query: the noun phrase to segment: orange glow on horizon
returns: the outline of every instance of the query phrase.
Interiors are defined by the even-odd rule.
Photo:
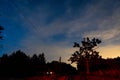
[[[100,48],[96,50],[99,51],[99,55],[101,55],[103,59],[104,58],[115,58],[119,56],[120,56],[120,45],[107,45],[109,46],[98,47]]]

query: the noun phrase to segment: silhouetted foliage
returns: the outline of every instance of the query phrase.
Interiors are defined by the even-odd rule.
[[[44,53],[40,54],[37,56],[35,53],[31,58],[31,68],[32,66],[31,70],[33,74],[34,73],[36,75],[43,74],[44,70],[45,72],[46,65],[46,61],[44,55]]]
[[[95,51],[95,47],[99,45],[98,44],[102,43],[101,42],[101,40],[94,38],[90,40],[87,36],[87,38],[84,38],[83,41],[80,42],[83,44],[80,45],[79,43],[75,42],[73,47],[77,48],[75,47],[79,48],[79,50],[74,52],[70,58],[69,61],[71,61],[71,63],[77,62],[77,66],[79,70],[86,71],[87,71],[88,74],[89,72],[89,68],[95,67],[93,69],[97,68],[97,60],[100,61],[98,59],[102,58],[101,57],[100,55],[99,57],[99,52]],[[94,65],[90,66],[89,64],[91,63],[96,63],[96,64],[96,65],[93,66]]]
[[[50,63],[47,63],[46,65],[46,61],[44,53],[38,54],[39,55],[33,54],[34,55],[30,57],[28,56],[23,52],[19,50],[15,52],[14,52],[10,55],[5,54],[1,57],[0,58],[0,77],[25,77],[30,76],[45,75],[47,71],[51,70],[55,72],[54,73],[57,75],[61,75],[74,74],[76,73],[76,69],[69,64],[68,64],[61,62],[54,61]]]
[[[8,77],[10,76],[19,77],[23,76],[22,77],[26,76],[39,75],[46,69],[44,69],[46,62],[45,64],[45,60],[44,53],[40,54],[38,55],[40,56],[34,55],[31,57],[28,56],[23,52],[19,50],[15,52],[10,55],[4,54],[0,59],[0,76],[4,76],[2,77],[6,76]]]
[[[49,63],[46,63],[46,61],[44,53],[39,54],[37,55],[35,54],[32,56],[31,57],[26,55],[25,53],[19,50],[15,52],[14,51],[11,55],[5,54],[1,57],[0,58],[0,77],[25,77],[41,75],[41,76],[43,75],[47,75],[47,72],[52,72],[50,71],[54,72],[54,74],[59,76],[66,75],[74,75],[78,73],[78,71],[82,71],[86,71],[85,65],[86,67],[86,61],[84,60],[86,60],[85,56],[80,56],[82,57],[78,60],[80,60],[77,65],[78,66],[78,70],[77,72],[76,68],[73,67],[69,64],[67,64],[63,62],[53,61]],[[120,57],[119,57],[112,59],[104,59],[99,56],[97,55],[99,54],[92,55],[94,54],[92,54],[89,59],[90,59],[90,68],[91,72],[98,71],[96,70],[101,70],[106,71],[104,70],[109,70],[113,69],[120,70]]]

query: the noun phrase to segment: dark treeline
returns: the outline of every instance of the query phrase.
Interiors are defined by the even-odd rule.
[[[78,72],[83,73],[81,74],[90,75],[96,73],[95,76],[97,73],[97,75],[101,74],[99,75],[106,73],[104,74],[108,74],[108,73],[112,74],[117,73],[114,71],[120,71],[120,57],[115,58],[103,59],[101,55],[100,57],[98,50],[97,52],[96,50],[98,46],[102,41],[100,39],[96,38],[92,38],[86,37],[87,38],[82,38],[84,39],[80,42],[82,43],[74,42],[74,43],[73,47],[79,49],[77,50],[73,53],[69,59],[70,62],[71,60],[71,63],[76,63],[77,65]]]
[[[85,64],[86,66],[84,58],[79,61],[79,64],[77,66],[78,69],[77,70],[69,64],[68,64],[61,62],[57,61],[53,61],[48,63],[46,63],[46,61],[44,53],[42,53],[38,55],[35,54],[32,56],[31,57],[27,55],[23,52],[19,50],[15,52],[10,55],[5,54],[1,57],[0,58],[0,77],[25,77],[41,75],[41,76],[45,75],[49,75],[50,72],[52,72],[56,75],[72,75],[76,74],[80,72],[86,72]],[[104,59],[100,57],[101,58],[98,58],[94,57],[93,59],[92,57],[89,63],[90,63],[90,72],[102,71],[103,69],[103,71],[115,69],[116,70],[120,70],[120,57],[119,57],[112,59]]]
[[[91,58],[89,61],[90,67],[90,72],[95,72],[101,70],[101,71],[112,70],[120,70],[120,57],[114,58],[106,58],[108,59],[99,58],[93,57],[95,58]],[[77,66],[79,72],[86,72],[86,66],[85,68],[86,65],[84,57],[81,61],[80,60]]]
[[[46,61],[44,53],[42,53],[38,55],[34,54],[32,57],[28,56],[23,52],[19,50],[15,52],[10,55],[5,54],[1,57],[0,58],[0,77],[26,77],[30,76],[45,75],[49,74],[49,72],[53,72],[58,75],[67,75],[74,74],[76,73],[76,69],[69,64],[68,64],[61,62],[57,61],[53,61],[49,63],[46,63]]]

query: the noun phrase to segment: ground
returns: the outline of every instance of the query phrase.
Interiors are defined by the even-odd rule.
[[[62,76],[54,78],[49,76],[40,77],[40,76],[33,77],[29,78],[26,79],[29,80],[120,80],[120,76],[118,79],[118,77],[114,78],[116,77],[112,77],[106,76],[108,77],[95,76],[83,76],[75,75],[73,76]]]

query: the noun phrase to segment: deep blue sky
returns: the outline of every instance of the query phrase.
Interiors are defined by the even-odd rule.
[[[20,49],[29,55],[31,55],[35,53],[38,54],[42,52],[44,52],[48,60],[49,61],[54,60],[58,60],[60,55],[65,62],[74,51],[72,47],[75,41],[79,42],[83,39],[82,38],[87,36],[90,37],[96,37],[101,39],[102,43],[99,48],[100,54],[104,57],[113,57],[120,56],[120,49],[119,51],[120,45],[120,0],[0,0],[0,25],[1,25],[5,28],[4,32],[3,30],[4,40],[0,43],[4,45],[0,52],[0,56],[1,55],[5,53],[9,54],[15,51]]]

